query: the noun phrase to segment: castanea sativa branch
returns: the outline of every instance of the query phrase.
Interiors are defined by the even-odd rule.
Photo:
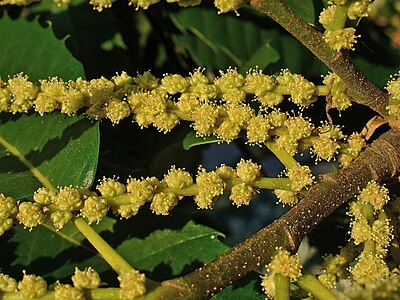
[[[334,210],[354,197],[369,181],[384,182],[396,177],[400,169],[400,131],[390,130],[375,141],[349,166],[338,172],[324,175],[320,183],[311,188],[306,197],[295,206],[285,215],[232,249],[222,256],[191,273],[183,277],[163,282],[160,287],[147,295],[145,299],[206,299],[215,294],[227,286],[261,265],[267,264],[279,246],[295,252],[303,238],[318,224],[331,214]]]

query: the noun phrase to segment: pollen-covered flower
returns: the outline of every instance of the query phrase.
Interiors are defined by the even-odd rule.
[[[185,171],[184,169],[176,168],[173,165],[170,170],[168,172],[164,177],[163,181],[167,184],[168,187],[174,190],[176,190],[184,188],[189,186],[194,183],[192,177],[189,172]]]
[[[247,160],[241,159],[239,163],[237,165],[236,170],[238,177],[244,181],[245,183],[249,183],[254,181],[258,179],[261,173],[261,166],[255,163],[250,160]]]
[[[24,270],[24,275],[22,280],[18,282],[18,291],[21,295],[27,299],[34,299],[34,298],[43,296],[47,291],[47,283],[42,277],[34,275],[27,275],[25,271]]]
[[[371,253],[363,252],[359,257],[355,265],[350,268],[350,272],[353,279],[357,282],[363,284],[375,284],[382,281],[388,277],[389,273],[389,269],[385,261],[380,257]]]
[[[119,124],[120,121],[130,115],[130,109],[128,103],[124,101],[120,100],[116,98],[114,98],[107,102],[105,109],[105,113],[106,117],[110,119],[113,124]]]
[[[16,216],[16,217],[21,224],[30,229],[37,226],[38,225],[43,223],[45,216],[40,205],[36,203],[26,202],[22,202],[24,203],[20,203],[18,208],[19,210]]]
[[[385,186],[381,186],[374,181],[370,181],[367,185],[361,192],[358,197],[359,200],[363,203],[370,203],[375,211],[380,211],[383,207],[389,200],[388,190]]]
[[[123,184],[111,178],[103,178],[103,179],[97,187],[96,187],[103,197],[111,197],[120,195],[126,192],[126,186]]]
[[[94,289],[99,287],[101,283],[101,280],[99,275],[93,268],[89,267],[87,268],[86,268],[82,271],[77,268],[75,268],[75,273],[71,278],[73,283],[75,287],[82,289]]]
[[[79,191],[77,188],[69,187],[62,187],[57,195],[54,199],[54,203],[57,207],[59,209],[63,211],[73,211],[78,210],[83,207],[83,202]]]
[[[243,88],[246,93],[251,93],[255,94],[255,96],[259,98],[263,96],[265,93],[269,92],[274,89],[277,83],[275,79],[271,76],[263,74],[262,70],[256,69],[251,69],[247,74],[245,78],[245,84],[244,88]]]
[[[193,126],[199,136],[208,136],[213,134],[218,119],[219,113],[219,107],[215,106],[211,104],[203,104],[194,111],[192,115],[194,121]]]
[[[312,184],[314,179],[314,178],[309,167],[307,166],[302,166],[298,165],[300,166],[294,167],[289,169],[286,173],[291,182],[291,186],[294,191],[300,191],[304,188]]]
[[[252,186],[245,183],[241,183],[232,187],[231,192],[229,199],[238,207],[242,205],[249,205],[249,204],[251,200],[257,192],[257,190]]]
[[[130,178],[127,182],[126,189],[127,187],[127,192],[130,196],[130,200],[132,204],[136,204],[140,206],[139,207],[143,205],[146,201],[150,201],[152,199],[156,184],[153,180],[149,179],[144,179],[140,180],[138,179]]]
[[[21,73],[9,79],[7,83],[8,90],[12,96],[11,110],[13,113],[22,112],[26,112],[32,107],[38,92],[38,87],[28,80],[28,76]]]
[[[1,273],[0,274],[0,292],[16,292],[17,290],[17,284],[16,280],[8,275]]]
[[[282,190],[276,189],[275,188],[274,193],[277,197],[279,202],[280,202],[284,205],[287,204],[291,206],[298,203],[298,199],[296,196],[296,192],[288,190]]]
[[[235,11],[244,5],[245,1],[243,0],[214,0],[214,4],[217,9],[218,9],[218,13],[225,13],[231,11]]]
[[[330,47],[338,52],[344,49],[354,50],[354,45],[357,41],[357,37],[355,34],[355,29],[351,27],[347,27],[349,28],[343,28],[335,30],[332,31],[328,30],[324,33],[323,37],[325,41]]]
[[[247,137],[250,144],[258,144],[258,145],[262,144],[268,140],[269,138],[269,131],[271,127],[267,118],[261,115],[259,115],[251,118],[248,123],[246,130],[247,130]]]
[[[4,219],[2,220],[9,218],[18,212],[18,208],[16,202],[10,197],[6,197],[2,194],[0,194],[0,219]]]
[[[121,300],[130,300],[142,295],[146,292],[145,281],[145,276],[137,271],[136,270],[132,270],[130,271],[122,274],[118,276],[118,279],[120,283],[120,296]]]
[[[214,202],[215,198],[223,194],[225,186],[225,184],[221,177],[215,172],[206,172],[205,168],[200,168],[196,178],[196,182],[198,187],[199,193],[194,198],[195,203],[201,208],[210,208]]]
[[[57,283],[54,289],[55,293],[54,297],[58,300],[68,300],[72,299],[77,300],[84,300],[87,298],[85,298],[83,290],[79,288],[71,286],[72,285],[67,284],[63,284]]]
[[[151,210],[158,215],[168,215],[170,210],[172,210],[178,203],[179,198],[172,192],[161,192],[154,195],[150,208]]]
[[[72,218],[72,213],[68,211],[55,211],[50,214],[50,218],[55,228],[58,230],[62,229]]]
[[[107,202],[105,199],[94,196],[90,196],[92,197],[88,197],[84,202],[84,207],[80,210],[80,214],[86,219],[87,219],[89,224],[93,223],[97,223],[103,219],[106,215],[108,211],[109,207]]]
[[[268,269],[272,272],[281,274],[289,278],[293,281],[297,280],[297,278],[301,276],[301,265],[299,259],[298,254],[292,255],[287,250],[279,249],[277,253],[272,260],[268,265]]]

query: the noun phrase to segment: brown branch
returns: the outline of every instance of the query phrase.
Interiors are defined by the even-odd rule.
[[[334,72],[342,79],[352,92],[351,96],[354,98],[355,102],[369,107],[378,113],[383,116],[387,116],[386,106],[388,105],[388,97],[387,93],[379,88],[365,77],[350,60],[349,55],[345,52],[337,52],[329,47],[322,38],[322,34],[314,28],[308,24],[295,13],[293,9],[282,0],[251,0],[250,4],[257,10],[267,15],[278,23],[297,39]]]
[[[394,177],[400,170],[400,131],[390,130],[379,138],[370,146],[348,167],[336,173],[327,174],[322,177],[320,183],[310,190],[306,197],[282,217],[213,261],[183,277],[163,282],[162,286],[147,295],[144,299],[207,299],[252,270],[260,266],[268,263],[275,252],[276,247],[283,247],[292,251],[296,251],[302,239],[318,224],[331,214],[334,210],[353,197],[370,181],[384,182]]]

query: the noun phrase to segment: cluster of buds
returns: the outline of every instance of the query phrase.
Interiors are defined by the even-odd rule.
[[[104,218],[110,209],[116,214],[123,218],[129,218],[137,214],[140,208],[149,202],[151,211],[159,215],[167,215],[178,203],[184,196],[194,196],[194,201],[200,209],[211,208],[215,202],[225,191],[230,191],[230,199],[235,206],[248,205],[260,188],[265,189],[277,188],[291,190],[297,193],[311,185],[314,180],[307,166],[298,166],[287,171],[287,178],[262,178],[260,166],[250,160],[242,159],[235,168],[223,165],[213,171],[207,172],[204,168],[200,167],[195,180],[188,172],[183,169],[172,167],[161,181],[154,177],[138,179],[130,178],[124,184],[112,178],[104,178],[97,186],[98,193],[89,191],[88,189],[72,187],[61,187],[57,191],[45,188],[40,188],[33,194],[33,202],[25,201],[18,201],[0,194],[0,235],[11,228],[14,223],[19,223],[25,227],[31,229],[41,224],[51,224],[58,230],[76,216],[82,216],[90,223],[97,223]]]
[[[72,116],[80,111],[93,120],[108,119],[114,124],[118,124],[122,119],[130,117],[141,127],[155,126],[160,132],[169,132],[182,121],[189,121],[198,136],[204,137],[214,135],[221,141],[230,142],[245,132],[248,144],[261,145],[272,139],[284,150],[293,155],[309,146],[319,159],[331,160],[345,148],[349,148],[343,135],[337,127],[329,128],[323,124],[317,129],[308,119],[298,116],[292,116],[279,110],[279,105],[286,97],[301,108],[311,106],[320,95],[330,95],[332,108],[343,110],[350,106],[350,102],[345,85],[335,74],[330,74],[326,77],[322,86],[316,86],[300,75],[284,70],[277,76],[265,75],[261,70],[250,70],[244,77],[234,69],[227,69],[212,81],[198,69],[186,77],[177,74],[165,75],[160,80],[148,72],[132,77],[123,72],[109,80],[104,77],[87,81],[81,79],[65,82],[57,78],[41,80],[39,85],[30,82],[27,76],[19,74],[5,82],[0,81],[0,112],[21,113],[33,109],[42,115],[57,110]]]
[[[271,298],[275,298],[276,290],[276,282],[278,276],[282,276],[288,279],[293,282],[297,280],[301,275],[301,266],[298,255],[299,254],[291,255],[289,251],[281,249],[277,249],[277,254],[273,257],[271,262],[267,265],[267,274],[262,277],[262,282],[261,284],[264,292]]]
[[[29,275],[23,272],[23,277],[19,282],[15,279],[5,274],[0,273],[0,294],[6,298],[8,296],[12,299],[34,299],[48,296],[49,299],[66,300],[76,299],[77,300],[85,300],[92,290],[98,289],[97,293],[100,295],[103,294],[103,298],[107,299],[107,288],[99,289],[101,282],[99,274],[93,268],[89,267],[82,270],[75,268],[75,273],[71,278],[72,284],[63,284],[58,281],[54,284],[49,286],[42,277],[34,275]],[[138,297],[142,295],[146,292],[145,281],[144,275],[134,270],[121,274],[118,278],[120,282],[119,299],[130,300]],[[89,295],[88,299],[92,299]]]
[[[214,0],[214,6],[218,9],[218,13],[226,13],[232,11],[236,11],[245,4],[245,0]],[[135,7],[136,10],[141,9],[147,10],[151,5],[161,2],[159,0],[129,0],[128,5]],[[111,8],[115,0],[90,0],[89,2],[93,7],[93,9],[99,12],[103,11],[105,9]],[[39,2],[41,0],[4,0],[0,2],[0,6],[3,5],[7,5],[26,6],[30,4],[35,2]],[[201,0],[166,0],[167,3],[176,3],[182,7],[196,6],[201,4]],[[52,0],[58,6],[67,6],[71,4],[71,0]]]
[[[360,284],[372,285],[386,279],[389,274],[389,269],[384,259],[387,253],[387,249],[393,236],[393,229],[390,225],[390,221],[384,209],[389,200],[388,191],[385,187],[378,185],[375,181],[371,181],[361,192],[355,201],[351,203],[349,213],[353,220],[351,224],[351,236],[357,246],[363,243],[363,250],[356,260],[355,265],[350,268],[351,275],[354,281]]]
[[[387,108],[389,115],[393,116],[398,119],[400,119],[400,79],[399,73],[398,73],[393,76],[391,76],[391,80],[387,84],[386,88],[389,94],[389,104]]]
[[[348,49],[353,50],[358,37],[356,36],[354,27],[346,27],[347,20],[356,21],[363,17],[368,17],[369,7],[371,0],[334,0],[330,1],[330,5],[322,11],[319,18],[319,22],[324,26],[325,30],[324,35],[324,39],[329,46],[336,51],[340,51],[343,49]]]

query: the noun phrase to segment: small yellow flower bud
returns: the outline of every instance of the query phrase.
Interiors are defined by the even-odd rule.
[[[155,188],[155,186],[151,184],[148,180],[140,180],[131,178],[129,179],[128,179],[126,188],[128,193],[131,197],[131,202],[132,204],[136,203],[140,206],[139,207],[143,205],[146,201],[148,201],[152,199]]]
[[[339,29],[332,31],[327,30],[324,34],[323,37],[325,41],[330,47],[338,52],[344,49],[354,50],[354,45],[357,41],[356,38],[359,37],[355,35],[355,29],[350,27],[348,28]]]
[[[262,97],[264,94],[272,90],[276,85],[276,80],[271,76],[266,75],[262,73],[262,70],[255,69],[251,69],[247,74],[245,80],[245,84],[244,88],[243,88],[246,93],[251,93],[255,94],[258,98]]]
[[[272,272],[281,274],[289,278],[293,281],[297,280],[297,278],[301,276],[301,266],[298,255],[299,254],[291,255],[287,250],[279,249],[277,254],[273,257],[272,261],[268,265],[268,269]]]
[[[352,222],[351,236],[354,240],[354,244],[358,245],[365,242],[366,241],[371,239],[371,228],[368,224],[367,220],[365,219],[360,219]]]
[[[34,298],[43,296],[47,291],[47,283],[42,277],[34,275],[27,275],[25,271],[23,271],[24,275],[22,280],[18,282],[18,292],[24,297],[28,299],[32,299]]]
[[[16,292],[17,290],[17,283],[15,279],[9,276],[2,273],[0,273],[0,292]]]
[[[180,123],[179,118],[175,115],[176,114],[163,112],[155,116],[153,121],[153,125],[161,132],[167,133],[171,131],[174,127]]]
[[[154,76],[152,75],[150,71],[146,71],[141,75],[136,76],[133,80],[139,87],[140,88],[146,90],[151,90],[155,89],[158,85],[158,79]],[[130,0],[129,5],[136,5],[143,8],[143,9],[147,9],[149,5],[154,4],[152,3],[156,3],[160,0],[138,0],[136,1],[131,1]]]
[[[307,166],[297,166],[299,167],[294,167],[290,169],[286,173],[291,182],[291,187],[292,187],[294,191],[300,191],[304,188],[312,184],[314,179],[314,178],[309,167]]]
[[[241,130],[240,126],[233,122],[229,119],[226,119],[219,125],[215,132],[216,135],[222,140],[228,143],[232,141],[238,137]]]
[[[245,183],[249,183],[254,181],[258,179],[261,173],[261,166],[257,164],[252,162],[251,160],[247,160],[241,159],[236,168],[237,174],[241,180],[242,179]]]
[[[329,5],[327,8],[323,9],[323,10],[320,14],[319,18],[319,22],[326,28],[333,22],[336,11],[336,5]]]
[[[361,192],[358,197],[358,198],[361,202],[362,203],[370,203],[373,207],[375,212],[376,211],[380,211],[383,207],[389,200],[388,189],[383,186],[378,185],[375,181],[370,181],[367,185]]]
[[[278,201],[285,205],[287,204],[291,206],[298,203],[298,199],[295,192],[287,190],[278,190],[277,188],[274,192],[278,199]]]
[[[106,200],[98,197],[93,196],[86,199],[83,207],[80,211],[81,215],[86,219],[87,219],[89,224],[93,223],[97,223],[101,221],[106,215],[108,211],[109,207]]]
[[[65,211],[71,211],[79,210],[83,205],[79,191],[77,188],[69,187],[62,187],[57,195],[54,200],[54,203],[60,210]]]
[[[328,288],[331,289],[335,288],[337,283],[337,279],[335,275],[335,274],[330,273],[326,272],[318,276],[318,280],[324,285]]]
[[[56,300],[70,300],[72,299],[77,300],[85,300],[84,292],[80,289],[76,287],[74,287],[68,284],[62,284],[58,283],[55,288],[55,294],[54,296]]]
[[[71,278],[73,283],[75,287],[82,289],[95,289],[99,287],[101,283],[101,280],[99,275],[93,268],[89,267],[87,268],[86,268],[82,271],[77,268],[75,268],[75,273]]]
[[[313,128],[314,130],[314,125],[309,121],[301,116],[296,116],[298,117],[291,117],[284,122],[284,124],[287,128],[290,136],[298,140],[302,138],[305,138],[311,135]]]
[[[228,11],[235,11],[245,4],[245,1],[243,0],[214,0],[214,4],[215,6],[218,10],[218,14],[230,12]]]
[[[130,300],[142,295],[146,292],[145,281],[145,276],[137,271],[136,270],[132,270],[130,271],[122,274],[118,276],[118,279],[120,283],[120,296],[121,300]]]
[[[51,212],[50,218],[55,228],[58,230],[62,229],[66,223],[67,224],[72,218],[72,216],[71,212],[67,211],[56,211],[52,213]]]
[[[231,192],[229,199],[238,207],[242,205],[249,205],[251,200],[257,192],[255,188],[252,186],[245,183],[241,183],[243,184],[239,184],[232,187]]]
[[[160,192],[154,196],[150,207],[151,210],[158,215],[168,215],[170,210],[172,210],[178,203],[178,197],[172,192]]]
[[[169,94],[173,95],[179,93],[184,93],[189,86],[189,80],[185,78],[180,75],[174,74],[172,75],[165,75],[162,80],[161,83],[161,88],[166,90]]]
[[[43,205],[47,205],[53,203],[55,198],[57,194],[55,191],[43,187],[41,188],[40,188],[36,191],[35,192],[33,196],[33,200],[37,203]]]
[[[22,225],[23,223],[24,227],[31,229],[36,226],[43,223],[45,217],[41,207],[39,204],[35,203],[28,202],[24,202],[20,204],[19,205],[19,212],[18,212],[16,217]]]
[[[112,6],[113,1],[111,0],[90,0],[89,2],[93,7],[93,9],[99,11],[97,12],[101,12],[106,8],[111,8]]]
[[[248,123],[247,128],[247,137],[250,144],[261,144],[268,140],[269,138],[269,134],[268,134],[271,127],[267,118],[261,115],[259,115],[251,118]]]
[[[99,185],[97,185],[96,189],[100,192],[103,197],[112,197],[120,195],[125,193],[126,191],[126,186],[123,184],[111,178],[103,178]]]
[[[167,184],[168,187],[174,190],[176,190],[184,188],[189,186],[194,183],[193,182],[192,175],[191,177],[190,173],[180,168],[176,169],[173,165],[170,170],[168,172],[164,177],[163,181]]]
[[[212,134],[216,125],[219,113],[219,108],[210,104],[204,104],[199,107],[193,112],[192,116],[194,121],[193,126],[199,136],[208,136]]]
[[[0,219],[6,219],[14,215],[18,212],[18,208],[16,202],[10,197],[6,197],[2,194],[0,194]]]
[[[369,253],[363,252],[359,257],[356,263],[350,270],[353,280],[361,284],[375,284],[378,282],[382,281],[388,277],[389,273],[389,269],[384,260],[380,257],[376,255]]]
[[[375,220],[373,224],[372,225],[372,238],[379,246],[383,248],[387,248],[389,245],[393,237],[392,230],[393,230],[389,223],[389,219],[386,219],[382,220]]]
[[[227,108],[227,112],[229,120],[241,127],[243,127],[247,125],[249,121],[253,114],[252,110],[249,106],[245,105],[232,105]]]
[[[38,87],[28,80],[28,76],[21,73],[17,75],[12,78],[8,80],[8,89],[12,96],[12,102],[11,109],[13,113],[20,112],[26,112],[33,106],[33,102],[37,95],[38,91]]]
[[[223,165],[221,165],[216,171],[217,175],[223,179],[230,179],[237,178],[237,174],[235,169],[229,166]]]
[[[116,98],[112,98],[106,105],[105,110],[106,117],[110,119],[113,124],[119,124],[120,120],[127,118],[130,114],[130,109],[128,103],[124,101],[122,101]]]
[[[215,198],[223,194],[225,186],[225,184],[221,177],[215,172],[206,172],[206,169],[200,168],[196,178],[196,182],[199,190],[199,194],[194,197],[194,200],[199,207],[200,208],[210,208],[212,205]]]

